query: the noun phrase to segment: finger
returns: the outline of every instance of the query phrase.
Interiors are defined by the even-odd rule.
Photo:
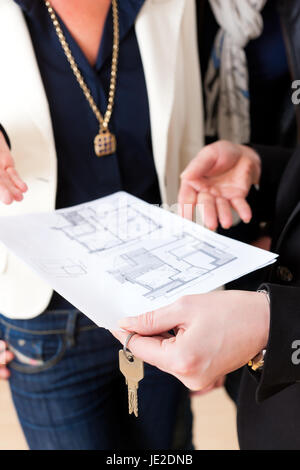
[[[218,154],[214,145],[210,145],[203,148],[197,156],[198,157],[194,158],[185,170],[181,175],[182,180],[196,180],[210,173],[212,169],[217,162]]]
[[[9,172],[8,174],[7,169],[3,175],[2,174],[4,183],[5,181],[6,186],[13,196],[14,200],[19,201],[21,201],[23,198],[23,194],[21,190],[16,186],[14,182],[11,178]]]
[[[4,341],[0,341],[0,365],[5,365],[12,361],[14,357],[13,353],[10,351],[6,349],[6,344]]]
[[[9,378],[10,376],[10,372],[7,368],[2,366],[2,368],[0,365],[0,379],[5,380]]]
[[[5,342],[1,340],[0,343],[0,366],[6,364],[5,357],[6,350],[6,346]]]
[[[14,359],[14,354],[10,351],[6,351],[5,358],[5,363],[8,364]]]
[[[196,180],[182,180],[187,183],[195,190],[197,194],[201,192],[207,192],[211,190],[211,184],[207,179],[203,178],[200,178]]]
[[[167,339],[157,336],[149,337],[145,337],[137,335],[134,335],[130,340],[128,348],[133,355],[147,363],[155,366],[164,371],[172,371],[174,367],[174,359],[175,355],[174,353],[176,338],[174,337]],[[123,345],[128,337],[128,332],[114,331],[113,334]]]
[[[182,181],[180,188],[178,197],[179,211],[179,215],[189,220],[193,220],[193,215],[195,206],[197,202],[197,191],[186,181]]]
[[[232,207],[236,210],[243,222],[248,223],[249,223],[252,217],[252,212],[250,207],[246,200],[243,198],[235,198],[231,200]]]
[[[181,176],[182,179],[192,180],[196,180],[202,177],[211,176],[227,171],[233,167],[241,156],[242,148],[240,145],[234,144],[228,141],[218,141],[203,148],[192,162],[188,166]]]
[[[8,205],[12,203],[14,199],[13,196],[6,186],[3,182],[1,176],[0,177],[0,201]]]
[[[180,307],[180,301],[177,301],[169,306],[137,316],[124,318],[119,321],[119,327],[123,329],[147,336],[159,334],[167,332],[173,329],[175,329],[183,323],[182,316],[182,310]]]
[[[20,177],[18,173],[15,168],[11,167],[10,167],[6,169],[6,170],[9,175],[11,179],[15,185],[20,191],[25,192],[28,190],[28,186],[27,185]]]
[[[2,201],[6,204],[11,204],[14,200],[19,201],[23,199],[23,196],[21,191],[17,188],[16,187],[8,175],[6,171],[3,171],[0,176],[0,197]]]
[[[5,351],[7,352],[0,353],[0,366],[6,365],[14,359],[14,356],[12,352],[10,351]]]
[[[204,226],[212,230],[216,230],[218,226],[217,210],[216,207],[215,198],[211,194],[207,193],[200,193],[198,196],[197,208],[202,215],[203,222]]]
[[[221,225],[224,229],[227,229],[231,227],[233,222],[232,214],[231,209],[230,203],[226,199],[218,197],[217,199],[216,197],[216,205],[218,216],[219,221]]]

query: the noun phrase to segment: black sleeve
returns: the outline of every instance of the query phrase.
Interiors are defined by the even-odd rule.
[[[262,372],[254,372],[249,368],[250,373],[255,377],[258,383],[256,394],[257,402],[261,402],[287,387],[300,381],[300,287],[285,286],[274,284],[265,284],[259,287],[268,291],[270,296],[270,308],[271,312],[270,321],[270,330],[268,344],[266,350]]]
[[[268,222],[272,220],[275,208],[276,196],[282,176],[290,160],[294,153],[294,150],[285,148],[261,146],[252,145],[251,147],[258,153],[261,159],[262,166],[261,181],[260,179],[259,189],[251,200],[251,205],[258,219],[262,222]]]
[[[0,132],[2,132],[7,143],[9,147],[10,149],[11,147],[11,146],[9,138],[5,130],[0,123]]]

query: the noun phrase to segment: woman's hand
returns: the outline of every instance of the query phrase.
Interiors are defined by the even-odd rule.
[[[13,159],[9,148],[3,135],[0,130],[0,201],[6,204],[10,204],[14,201],[23,201],[23,193],[27,191],[27,186],[22,180],[19,176],[15,168]]]
[[[226,376],[221,376],[221,377],[217,379],[214,383],[205,388],[201,390],[191,392],[191,396],[202,396],[207,394],[219,388],[222,388],[224,385],[226,381]]]
[[[262,350],[266,347],[268,341],[270,309],[268,300],[264,294],[255,292],[233,291],[217,291],[207,294],[184,297],[170,306],[136,317],[127,318],[120,321],[119,326],[124,329],[138,334],[132,337],[129,344],[129,348],[132,353],[143,360],[173,375],[183,382],[190,390],[203,390],[215,383],[221,377],[245,365]],[[123,344],[129,332],[117,331],[113,333]],[[173,337],[164,334],[173,329],[177,335]]]
[[[192,218],[194,208],[199,204],[202,214],[204,226],[214,231],[220,222],[223,228],[230,228],[233,222],[231,209],[235,209],[244,223],[251,221],[252,213],[246,199],[252,185],[259,184],[261,173],[261,164],[260,159],[256,152],[249,147],[224,141],[220,141],[203,148],[194,160],[188,166],[181,176],[181,184],[178,200],[182,215],[188,218]]]
[[[5,342],[1,340],[0,343],[0,380],[3,379],[8,379],[10,376],[10,372],[7,367],[7,364],[12,361],[14,357],[12,352],[8,350],[7,349],[6,344]]]

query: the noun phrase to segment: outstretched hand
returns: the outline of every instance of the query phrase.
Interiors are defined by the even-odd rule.
[[[187,218],[191,218],[193,213],[188,207],[194,208],[198,205],[201,211],[204,225],[211,230],[215,230],[219,222],[223,228],[230,228],[233,222],[232,209],[234,209],[245,223],[251,222],[252,214],[251,209],[246,200],[248,194],[252,185],[259,184],[261,173],[261,164],[260,159],[256,152],[249,147],[224,141],[219,141],[203,148],[196,157],[188,166],[181,176],[181,185],[178,198],[181,214]]]

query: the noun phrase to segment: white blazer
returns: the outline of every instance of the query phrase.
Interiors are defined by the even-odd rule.
[[[136,20],[136,33],[143,64],[148,94],[154,157],[162,198],[165,203],[172,204],[176,202],[179,185],[179,176],[181,172],[203,145],[203,118],[202,97],[197,40],[195,0],[146,0]],[[56,165],[56,153],[49,108],[27,26],[20,8],[11,0],[0,0],[0,59],[1,63],[0,84],[0,121],[9,135],[12,145],[12,152],[18,172],[30,187],[22,203],[15,203],[11,206],[0,205],[0,216],[32,212],[51,211],[55,208],[57,174]],[[25,265],[1,245],[0,250],[0,313],[12,318],[33,318],[46,309],[52,295],[52,289]]]

